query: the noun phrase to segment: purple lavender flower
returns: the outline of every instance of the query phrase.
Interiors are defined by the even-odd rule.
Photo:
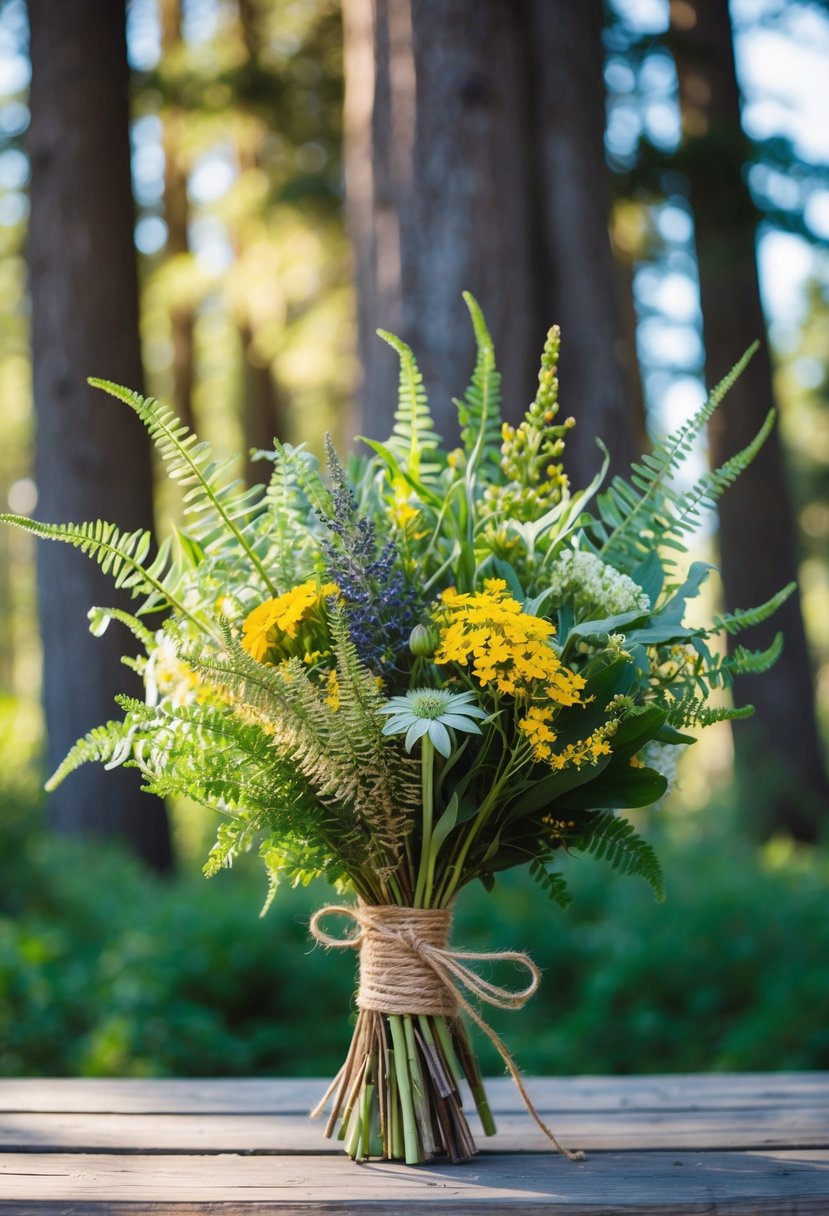
[[[357,502],[329,436],[326,436],[326,450],[332,485],[332,513],[320,517],[331,534],[331,540],[322,542],[327,578],[336,583],[351,637],[361,659],[374,670],[384,671],[394,667],[400,654],[407,653],[410,631],[421,615],[419,597],[407,578],[394,542],[389,540],[379,552],[374,522],[360,515]]]

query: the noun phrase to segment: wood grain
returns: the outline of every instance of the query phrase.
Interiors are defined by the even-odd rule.
[[[0,1111],[150,1113],[305,1113],[325,1091],[329,1078],[269,1079],[260,1078],[172,1079],[23,1078],[0,1081]],[[770,1104],[798,1109],[804,1104],[829,1106],[829,1074],[818,1072],[759,1074],[674,1074],[628,1077],[531,1078],[528,1086],[539,1110],[692,1109],[733,1109]],[[485,1082],[494,1112],[518,1112],[524,1108],[509,1077],[498,1077]]]
[[[508,1078],[487,1083],[500,1132],[487,1141],[475,1127],[482,1152],[469,1166],[434,1165],[411,1168],[380,1161],[356,1167],[306,1114],[326,1082],[270,1079],[166,1080],[29,1079],[0,1081],[0,1216],[187,1216],[220,1212],[222,1216],[365,1215],[449,1212],[454,1216],[535,1211],[566,1216],[689,1216],[829,1216],[829,1079],[820,1073],[533,1079],[529,1085],[543,1115],[568,1145],[589,1150],[585,1164],[572,1164],[548,1149],[523,1109]]]
[[[207,1115],[51,1113],[0,1113],[0,1151],[39,1152],[205,1153],[312,1154],[343,1152],[339,1141],[323,1139],[321,1121],[312,1121],[305,1115],[276,1114],[256,1115],[218,1114]],[[826,1145],[829,1113],[825,1107],[774,1110],[758,1107],[709,1112],[687,1111],[540,1112],[567,1146],[601,1151],[628,1149],[716,1149],[726,1145],[731,1149],[764,1148],[819,1148]],[[481,1152],[545,1151],[548,1143],[527,1113],[497,1114],[498,1134],[485,1139],[478,1118],[470,1113],[470,1126]]]
[[[789,1216],[824,1216],[829,1209],[829,1151],[743,1153],[653,1153],[599,1154],[578,1166],[552,1154],[483,1157],[464,1167],[408,1167],[387,1163],[356,1167],[345,1158],[325,1156],[298,1158],[226,1156],[153,1157],[151,1168],[141,1156],[12,1154],[0,1158],[0,1212],[22,1216],[29,1212],[90,1213],[97,1202],[107,1213],[194,1212],[251,1213],[251,1204],[259,1204],[259,1212],[349,1213],[353,1216],[366,1212],[518,1212],[532,1209],[578,1216],[597,1216],[619,1211],[668,1214],[693,1212],[758,1214],[784,1212]]]

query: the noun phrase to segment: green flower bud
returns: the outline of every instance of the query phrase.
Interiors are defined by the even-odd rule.
[[[431,657],[437,648],[439,641],[439,636],[436,628],[418,623],[411,632],[409,642],[409,648],[412,654],[418,657]]]

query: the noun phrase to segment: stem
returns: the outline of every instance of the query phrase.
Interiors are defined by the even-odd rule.
[[[495,781],[489,794],[485,799],[471,824],[457,856],[451,865],[446,870],[442,888],[436,906],[445,907],[452,899],[459,885],[463,866],[472,843],[492,810],[497,804],[498,797],[510,774],[510,766],[508,762],[500,778]]]
[[[428,864],[433,824],[434,802],[434,746],[426,733],[421,739],[421,776],[423,811],[423,821],[421,855],[414,900],[414,907],[421,908],[429,905],[425,902]]]
[[[468,1037],[463,1023],[458,1017],[454,1024],[454,1032],[460,1055],[485,1135],[490,1136],[495,1134],[497,1130],[471,1043]]]
[[[436,1035],[445,1059],[457,1086],[463,1078],[464,1073],[456,1053],[445,1017],[441,1015],[434,1019],[434,1024]]]
[[[404,1150],[406,1164],[418,1164],[422,1159],[419,1145],[416,1119],[407,1063],[407,1052],[403,1027],[400,1015],[390,1014],[388,1020],[394,1047],[394,1060],[402,1118]]]
[[[389,1137],[390,1151],[388,1155],[392,1159],[402,1159],[405,1154],[401,1123],[401,1107],[395,1062],[395,1054],[393,1050],[388,1051],[389,1113]]]

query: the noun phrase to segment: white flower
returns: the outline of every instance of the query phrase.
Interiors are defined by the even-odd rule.
[[[388,735],[406,732],[405,745],[407,751],[411,751],[414,743],[425,735],[441,755],[448,758],[452,749],[452,741],[448,728],[474,734],[482,733],[474,720],[488,717],[486,712],[474,703],[474,694],[470,692],[452,694],[446,690],[428,689],[411,690],[403,696],[393,697],[379,712],[390,715],[381,733]]]
[[[190,705],[196,699],[198,682],[198,678],[195,672],[179,659],[173,638],[163,630],[159,630],[156,635],[157,644],[148,659],[144,673],[146,696],[146,703],[150,706],[156,706],[162,700],[167,700],[178,706]]]
[[[647,613],[651,606],[649,597],[631,578],[604,562],[593,553],[567,550],[551,567],[550,584],[555,602],[560,603],[569,598],[573,600],[577,621],[595,620],[635,611]]]

